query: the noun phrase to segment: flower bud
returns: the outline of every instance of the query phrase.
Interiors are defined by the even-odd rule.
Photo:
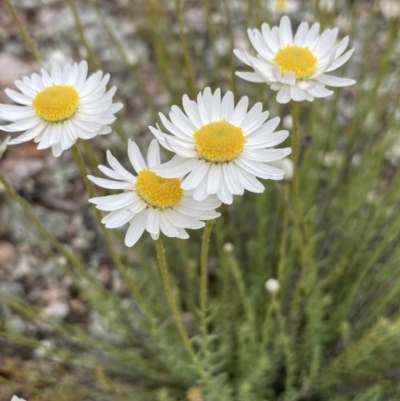
[[[224,251],[228,253],[233,253],[234,249],[234,245],[232,243],[228,242],[223,245],[223,247]]]
[[[265,286],[266,291],[272,294],[274,294],[278,292],[280,288],[280,285],[278,280],[271,278],[266,281]]]

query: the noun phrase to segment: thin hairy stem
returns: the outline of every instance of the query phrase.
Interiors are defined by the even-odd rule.
[[[189,89],[189,93],[193,99],[196,95],[196,88],[194,76],[194,71],[186,38],[184,32],[184,28],[182,19],[181,8],[181,0],[174,0],[175,14],[179,30],[179,34],[182,48],[188,81]]]
[[[165,251],[161,237],[155,241],[158,262],[166,297],[172,313],[175,324],[183,342],[183,343],[191,358],[195,368],[201,378],[210,391],[210,392],[214,393],[215,391],[206,374],[199,362],[196,353],[182,322],[178,306],[174,298],[171,280],[166,261],[165,255]]]
[[[74,0],[65,0],[65,1],[71,10],[74,20],[79,39],[81,43],[84,47],[87,53],[87,57],[88,63],[90,70],[95,70],[99,68],[99,63],[92,49],[87,40],[83,27],[79,18],[78,14]]]
[[[204,231],[202,240],[201,253],[201,264],[200,262],[201,270],[200,300],[201,318],[201,331],[203,336],[204,346],[205,350],[207,347],[207,306],[208,284],[208,259],[209,243],[213,225],[215,221],[210,219],[206,224]]]
[[[33,41],[28,32],[21,22],[14,7],[11,3],[10,0],[5,0],[5,2],[8,8],[14,22],[17,26],[23,38],[30,50],[36,60],[39,64],[43,64],[43,60],[36,46]]]

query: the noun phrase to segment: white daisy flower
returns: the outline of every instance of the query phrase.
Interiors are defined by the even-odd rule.
[[[186,191],[182,189],[179,172],[174,178],[163,179],[153,171],[153,167],[160,164],[159,144],[154,139],[149,146],[146,164],[137,145],[130,140],[128,144],[128,155],[131,163],[137,173],[137,177],[131,174],[112,156],[111,152],[107,150],[107,159],[111,168],[100,165],[99,169],[113,180],[88,176],[91,181],[104,188],[113,189],[121,189],[125,191],[119,194],[92,198],[90,202],[96,204],[98,209],[111,212],[101,221],[109,228],[117,228],[129,222],[130,225],[126,234],[125,243],[129,247],[134,245],[139,239],[145,230],[149,232],[154,240],[158,239],[161,231],[167,236],[185,239],[189,237],[185,229],[195,229],[202,228],[205,224],[202,220],[214,219],[221,215],[213,210],[220,206],[221,202],[214,196],[201,203],[193,200],[192,191]]]
[[[12,401],[25,401],[25,400],[16,396],[13,396],[11,400]]]
[[[33,139],[38,144],[38,149],[44,149],[52,147],[53,155],[57,157],[65,150],[75,144],[78,138],[85,139],[90,139],[97,135],[109,134],[112,129],[108,126],[117,118],[113,115],[123,107],[121,103],[112,103],[112,98],[116,90],[115,86],[106,93],[106,86],[110,78],[109,74],[104,75],[101,70],[87,78],[88,67],[86,61],[82,61],[80,64],[66,65],[63,70],[57,64],[53,64],[50,76],[43,68],[41,77],[36,73],[15,82],[21,93],[8,89],[4,90],[10,99],[24,106],[19,106],[0,104],[0,119],[12,122],[10,125],[0,126],[0,130],[11,132],[25,131],[22,135],[10,141],[9,145],[19,144]]]
[[[291,100],[298,101],[306,100],[310,101],[330,95],[334,93],[324,86],[342,87],[351,85],[356,82],[351,79],[332,76],[325,74],[342,66],[350,57],[355,49],[352,49],[343,54],[350,40],[347,36],[334,46],[338,33],[338,29],[326,30],[319,36],[320,25],[316,23],[309,28],[306,22],[301,23],[294,37],[289,18],[285,15],[280,22],[280,26],[271,28],[265,22],[262,26],[262,33],[258,30],[248,30],[250,41],[258,53],[257,58],[251,56],[246,52],[235,50],[236,56],[242,61],[253,68],[255,72],[235,72],[239,77],[252,82],[266,82],[273,90],[278,91],[277,98],[278,103],[287,103]]]
[[[268,7],[271,12],[277,14],[289,14],[298,11],[300,7],[300,5],[298,0],[269,0],[268,3]]]
[[[291,152],[291,148],[277,149],[267,149],[282,143],[288,136],[288,131],[274,131],[281,120],[277,117],[267,122],[269,111],[262,112],[262,104],[258,103],[247,113],[248,97],[243,97],[234,109],[234,94],[228,91],[221,101],[221,92],[218,88],[213,95],[209,87],[197,96],[197,103],[184,96],[183,105],[186,115],[178,106],[173,106],[169,115],[171,122],[160,112],[160,118],[165,127],[173,135],[167,135],[160,130],[152,127],[150,129],[161,145],[176,154],[170,161],[154,169],[160,176],[168,178],[177,174],[188,175],[183,181],[182,188],[186,190],[193,190],[194,199],[201,201],[211,194],[216,194],[221,201],[231,205],[234,195],[243,195],[244,189],[258,193],[264,192],[264,187],[256,178],[279,180],[283,178],[285,172],[266,163],[284,158]]]

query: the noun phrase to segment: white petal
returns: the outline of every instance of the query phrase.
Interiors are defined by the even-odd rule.
[[[101,171],[110,178],[118,180],[124,180],[124,178],[119,174],[113,170],[106,166],[100,165],[98,167],[100,171]]]
[[[290,87],[286,85],[283,85],[281,89],[279,90],[276,98],[277,102],[283,104],[287,103],[291,100],[290,93]]]
[[[306,22],[302,22],[298,28],[294,38],[294,43],[299,46],[302,47],[304,46],[305,41],[308,31],[308,23]]]
[[[35,116],[36,117],[32,117],[21,120],[4,126],[0,126],[0,130],[2,130],[8,132],[12,132],[23,131],[28,130],[35,127],[36,126],[41,124],[42,120],[39,118]]]
[[[121,209],[131,205],[134,201],[134,197],[131,191],[125,192],[119,194],[96,197],[89,199],[89,202],[96,204],[99,209],[108,211]]]
[[[73,118],[71,121],[76,125],[81,128],[82,128],[87,131],[96,133],[101,127],[101,123],[98,122],[81,120],[77,118]]]
[[[35,117],[35,113],[32,107],[20,106],[8,105],[4,104],[0,104],[0,119],[2,119],[8,121],[16,121],[32,117]]]
[[[240,126],[240,125],[244,118],[245,118],[248,106],[248,100],[249,100],[247,96],[245,96],[241,98],[241,99],[230,117],[228,121],[232,124],[236,126]]]
[[[32,86],[30,83],[30,79],[28,77],[24,77],[22,81],[20,80],[15,81],[15,84],[20,91],[25,95],[31,98],[33,98],[36,96],[37,92]]]
[[[233,51],[236,56],[237,57],[245,64],[249,66],[251,66],[247,57],[246,52],[236,49],[233,50]]]
[[[204,178],[196,187],[193,192],[193,197],[195,200],[200,202],[205,200],[209,195],[207,191],[208,175],[207,173],[205,180]]]
[[[287,85],[295,85],[296,81],[296,78],[293,72],[292,71],[288,71],[283,77],[283,83]]]
[[[99,71],[94,74],[90,76],[88,80],[87,80],[79,91],[79,94],[81,98],[82,98],[88,95],[94,90],[97,88],[100,83],[101,80],[103,75],[102,71]]]
[[[202,123],[196,102],[190,100],[187,95],[183,95],[183,106],[186,113],[189,118],[193,124],[197,129],[201,127]]]
[[[63,79],[61,67],[56,63],[54,63],[52,64],[51,75],[51,79],[53,83],[57,84],[61,84],[63,83]]]
[[[205,101],[201,93],[199,93],[197,97],[197,101],[199,113],[201,120],[203,125],[208,124],[211,122],[211,115],[208,114],[208,108],[205,104]]]
[[[160,230],[160,211],[156,208],[149,208],[147,214],[146,227],[146,231],[147,231],[152,234],[158,234]]]
[[[282,179],[284,174],[283,170],[281,170],[263,163],[254,161],[250,161],[243,157],[239,157],[235,159],[235,163],[244,170],[257,177],[265,179]]]
[[[162,123],[168,131],[177,137],[183,140],[187,139],[191,137],[191,133],[190,135],[187,133],[178,128],[175,124],[171,123],[162,113],[159,113],[160,118],[162,122]]]
[[[146,225],[146,212],[142,212],[133,217],[133,218],[127,231],[125,238],[125,245],[129,247],[132,247],[139,239],[142,235],[145,229]]]
[[[257,180],[255,176],[249,173],[233,163],[233,166],[242,186],[249,191],[257,193],[262,193],[265,189],[263,185]]]
[[[66,85],[76,86],[75,85],[78,77],[78,73],[79,71],[77,63],[74,63],[67,76],[64,75],[63,79]]]
[[[264,23],[262,25],[262,34],[265,41],[267,45],[271,50],[275,54],[279,47],[279,42],[275,36],[272,32],[268,24]]]
[[[343,87],[355,84],[356,82],[355,80],[346,78],[332,76],[323,74],[324,75],[319,76],[317,80],[322,83],[329,86],[338,87]]]
[[[134,142],[130,140],[128,142],[128,155],[131,163],[137,173],[138,173],[142,170],[147,168],[148,167],[139,149],[135,142]]]
[[[135,177],[123,167],[117,159],[113,156],[109,150],[107,150],[106,154],[107,160],[110,166],[127,181],[131,182],[135,181]]]
[[[78,91],[81,89],[86,80],[88,70],[88,66],[86,61],[83,61],[79,64],[78,69],[79,69],[78,73],[78,77],[76,82],[75,87]]]
[[[190,120],[182,111],[179,107],[175,106],[172,106],[171,111],[169,115],[172,122],[181,131],[190,137],[192,137],[194,131],[196,131],[196,127]]]
[[[316,86],[309,89],[308,88],[308,93],[313,96],[317,98],[321,98],[329,96],[333,94],[334,92],[325,88],[325,87]]]
[[[250,138],[254,138],[262,134],[272,133],[280,123],[280,119],[279,117],[275,117],[270,120],[262,125],[256,130],[254,131],[246,137],[246,138],[249,142]]]
[[[160,216],[160,228],[161,230],[166,236],[171,237],[175,237],[179,235],[179,230],[175,227],[174,222],[169,219],[167,213],[161,213]]]
[[[268,131],[257,136],[250,138],[245,145],[245,149],[258,149],[275,146],[281,143],[289,136],[289,132],[285,130],[277,131],[272,133]]]
[[[306,96],[304,91],[297,86],[295,85],[294,85],[290,87],[290,97],[295,101],[302,101],[306,99]]]
[[[29,106],[33,105],[32,104],[32,98],[27,96],[27,95],[22,94],[10,89],[5,89],[5,93],[14,101],[21,104]]]
[[[12,140],[8,141],[8,145],[13,145],[28,141],[36,137],[37,136],[45,129],[46,125],[42,124],[35,127],[31,129],[26,131],[26,132]]]
[[[198,161],[198,162],[193,168],[189,175],[186,177],[182,183],[182,189],[187,190],[191,190],[195,188],[205,177],[210,169],[211,163],[210,163],[203,161]]]
[[[162,131],[151,126],[149,126],[150,131],[151,131],[157,140],[160,144],[162,146],[166,149],[170,151],[173,151],[167,140],[167,135],[162,132]]]
[[[222,179],[222,165],[220,164],[212,164],[209,170],[207,184],[207,193],[210,194],[216,194],[219,190],[221,185]]]
[[[62,154],[63,150],[60,144],[58,143],[52,146],[52,153],[54,157],[58,157]]]
[[[313,48],[311,48],[312,53],[315,54],[316,57],[320,59],[327,55],[332,49],[334,43],[335,43],[337,36],[338,32],[338,28],[333,28],[335,29],[324,31],[318,40]]]
[[[334,70],[340,67],[350,58],[354,51],[354,49],[350,49],[352,50],[347,51],[344,55],[337,58],[333,61],[327,69],[326,72],[329,72]]]
[[[345,50],[349,42],[349,38],[350,37],[346,36],[335,46],[331,49],[335,51],[335,57],[339,57]]]
[[[242,185],[234,167],[232,167],[232,163],[223,163],[223,175],[228,189],[232,194],[239,195],[243,194],[244,189]]]
[[[221,91],[219,87],[214,93],[213,98],[213,103],[211,112],[212,116],[212,121],[217,121],[221,120],[220,112],[221,102]]]
[[[198,162],[198,160],[193,158],[184,158],[180,156],[175,155],[171,160],[159,166],[153,167],[152,170],[158,175],[165,178],[179,178],[184,176],[190,172],[195,166]]]
[[[111,229],[120,227],[124,225],[130,221],[134,216],[134,214],[128,210],[126,209],[121,209],[123,210],[114,211],[108,214],[102,221],[106,226],[107,228]]]
[[[237,71],[235,74],[239,77],[247,81],[256,83],[260,83],[265,82],[265,80],[259,77],[259,75],[253,72],[241,72]]]
[[[147,164],[150,169],[155,166],[160,164],[160,151],[158,142],[155,139],[151,141],[148,151],[147,158]]]
[[[234,96],[232,92],[228,91],[223,98],[221,104],[220,111],[221,119],[225,119],[229,121],[233,112],[234,108]]]
[[[212,122],[212,116],[213,98],[211,90],[208,86],[207,88],[204,89],[203,94],[203,100],[204,106],[206,110],[209,121]]]
[[[318,35],[320,27],[319,23],[314,23],[311,27],[307,34],[306,38],[304,42],[304,45],[309,47],[313,45]]]
[[[246,159],[263,162],[265,163],[273,161],[282,159],[291,153],[291,148],[282,148],[280,149],[264,149],[244,150],[241,154],[241,156],[246,158]]]
[[[57,143],[60,142],[60,138],[61,134],[57,126],[59,124],[56,124],[52,125],[48,125],[44,131],[41,139],[38,145],[37,149],[44,149],[48,148]],[[62,147],[64,151],[65,148]]]
[[[109,189],[131,189],[132,185],[131,183],[124,182],[120,182],[107,179],[95,177],[90,175],[88,175],[88,177],[92,182],[101,187]]]
[[[232,194],[229,190],[225,179],[223,175],[221,178],[221,184],[217,194],[218,197],[223,203],[228,204],[232,204],[233,200],[233,198]]]
[[[279,29],[280,41],[280,43],[282,47],[293,43],[293,37],[292,30],[289,18],[285,16],[281,18]]]

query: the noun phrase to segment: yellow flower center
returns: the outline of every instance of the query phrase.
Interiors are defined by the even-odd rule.
[[[291,71],[295,74],[296,78],[301,79],[307,78],[313,72],[318,60],[311,52],[308,47],[300,47],[296,45],[289,45],[284,48],[279,49],[275,55],[273,60],[279,67],[283,75],[284,74]]]
[[[205,125],[195,132],[194,135],[195,147],[200,157],[208,161],[216,163],[226,162],[233,159],[243,150],[245,142],[246,141],[242,129],[231,124],[225,120],[214,122]]]
[[[174,206],[179,203],[183,196],[183,191],[181,188],[181,180],[177,178],[163,178],[148,169],[140,171],[136,179],[135,187],[142,199],[151,206],[156,208],[163,209]]]
[[[275,6],[276,8],[281,10],[285,10],[287,6],[287,0],[276,0],[275,2]]]
[[[79,96],[74,87],[67,85],[52,85],[40,92],[38,92],[32,103],[34,110],[39,117],[49,122],[60,122],[66,120],[72,116],[78,108],[79,100]]]

